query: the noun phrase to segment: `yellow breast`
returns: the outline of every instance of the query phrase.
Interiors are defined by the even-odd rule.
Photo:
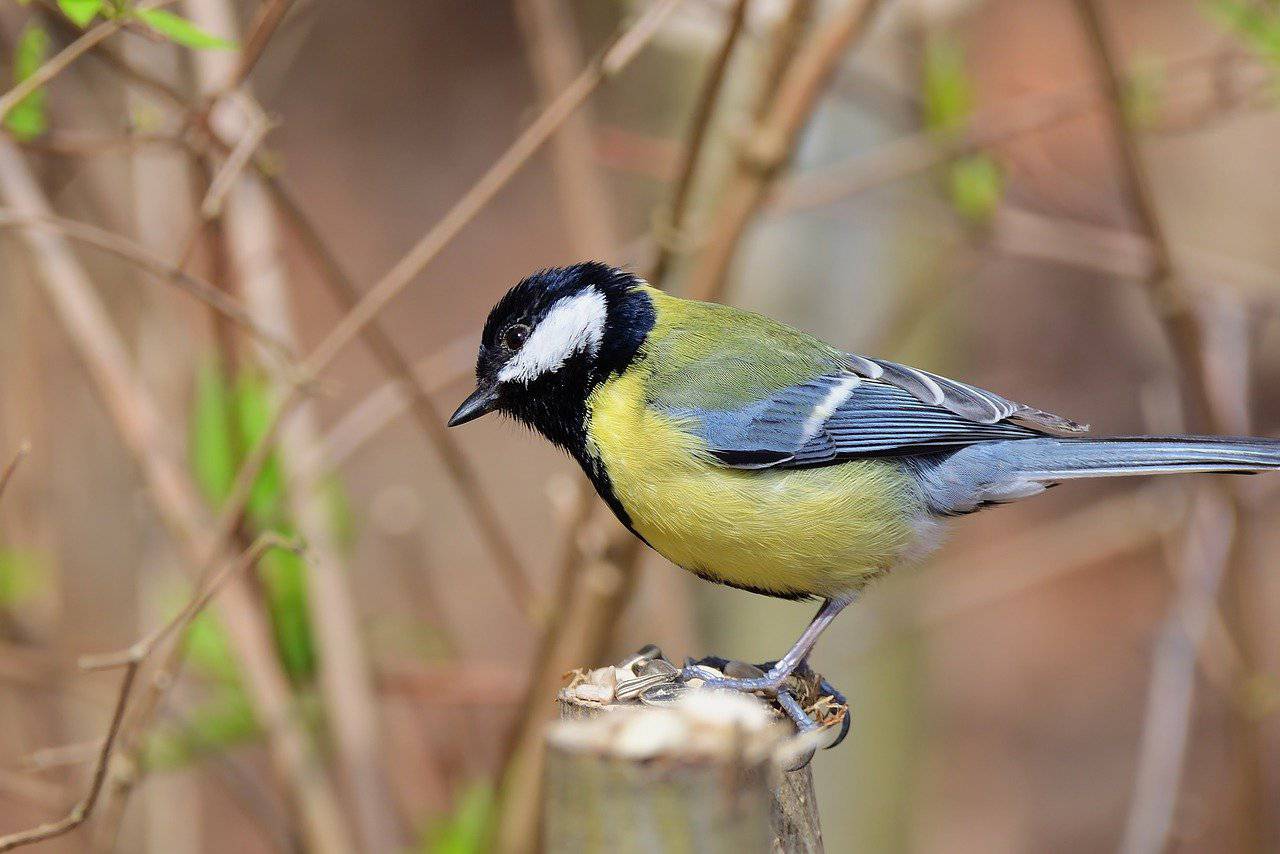
[[[920,534],[914,521],[924,516],[909,476],[890,461],[866,460],[808,469],[735,470],[711,462],[701,441],[673,419],[644,405],[641,371],[631,371],[599,386],[589,400],[589,450],[603,462],[614,492],[640,534],[667,559],[702,576],[738,586],[785,595],[831,596],[856,590],[900,560],[916,544]]]

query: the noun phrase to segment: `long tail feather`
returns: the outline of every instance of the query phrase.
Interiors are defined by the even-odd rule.
[[[950,454],[922,457],[908,462],[915,469],[928,506],[935,512],[945,514],[967,513],[987,504],[1008,502],[1042,492],[1048,486],[1060,481],[1083,478],[1204,472],[1243,473],[1280,469],[1280,439],[1178,436],[1174,437],[1123,437],[1096,439],[1050,437],[976,443]]]
[[[1144,474],[1207,472],[1246,473],[1280,468],[1280,440],[1256,438],[1177,436],[1173,437],[1120,437],[1096,440],[1068,438],[1026,441],[1015,456],[1022,476],[1039,480],[1061,480],[1086,477],[1122,476]]]

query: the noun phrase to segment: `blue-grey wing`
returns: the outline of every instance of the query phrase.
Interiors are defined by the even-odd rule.
[[[670,409],[669,413],[691,425],[719,461],[728,466],[742,468],[815,466],[860,457],[903,455],[942,450],[990,440],[1029,438],[1048,434],[1081,432],[1088,429],[1067,419],[1005,399],[994,393],[892,362],[850,355],[847,369],[787,387],[734,410]]]

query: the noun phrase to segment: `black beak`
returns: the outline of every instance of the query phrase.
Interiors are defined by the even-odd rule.
[[[465,399],[453,414],[447,423],[447,427],[454,427],[481,417],[496,408],[499,400],[499,394],[496,387],[490,387],[480,386]]]

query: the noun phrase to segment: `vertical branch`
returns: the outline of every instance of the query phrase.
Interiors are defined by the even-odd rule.
[[[318,414],[313,403],[304,400],[282,425],[278,449],[290,485],[286,497],[292,518],[310,551],[307,604],[318,653],[319,682],[338,761],[354,804],[361,847],[371,851],[389,851],[400,847],[399,821],[394,814],[381,751],[379,711],[350,581],[326,505],[323,460],[315,450],[319,435]],[[226,185],[222,214],[223,231],[234,271],[254,320],[290,344],[297,340],[290,312],[287,273],[279,248],[277,223],[270,198],[261,183],[234,177]],[[239,89],[215,101],[209,118],[219,137],[233,145],[233,156],[263,123],[243,83]],[[246,58],[233,52],[199,52],[194,63],[201,91],[213,98],[227,82],[241,81]],[[185,0],[192,19],[212,32],[235,32],[234,11],[226,0]],[[287,368],[269,353],[261,352],[278,396],[283,396],[292,383]],[[282,12],[287,3],[275,2]]]
[[[684,243],[683,234],[694,183],[704,156],[709,133],[719,102],[728,68],[746,21],[750,0],[736,0],[729,17],[729,22],[708,70],[696,104],[677,170],[674,187],[665,216],[656,225],[658,254],[647,279],[657,287],[665,287],[668,271],[680,246]]]
[[[619,244],[608,188],[594,151],[594,139],[589,108],[585,107],[566,120],[549,143],[561,209],[576,259],[607,258],[617,251]],[[577,69],[583,65],[572,14],[563,0],[515,0],[514,5],[541,102],[546,105],[571,84]]]
[[[541,636],[520,706],[520,715],[510,735],[503,765],[498,817],[498,842],[500,851],[521,851],[537,836],[545,759],[544,731],[552,713],[541,700],[555,691],[563,672],[582,661],[597,662],[605,652],[618,618],[633,590],[643,551],[639,540],[627,533],[605,554],[583,554],[582,539],[591,520],[595,500],[590,490],[581,488],[564,512],[567,522],[554,599],[560,605]],[[658,222],[660,255],[648,281],[662,287],[674,257],[670,247],[679,239],[678,230],[683,230],[691,191],[702,161],[709,130],[723,87],[728,64],[743,31],[747,2],[738,0],[699,95],[665,223]]]
[[[305,373],[318,373],[366,326],[406,289],[416,277],[524,165],[572,114],[576,112],[599,85],[625,68],[654,36],[682,0],[657,0],[632,23],[616,35],[599,55],[539,115],[439,222],[426,234],[362,297],[360,301],[329,333],[307,360]]]
[[[1214,394],[1203,327],[1187,297],[1179,290],[1174,256],[1154,198],[1153,187],[1138,141],[1123,113],[1125,79],[1122,63],[1101,16],[1097,0],[1076,0],[1075,5],[1099,76],[1108,95],[1106,105],[1125,198],[1150,242],[1153,263],[1145,282],[1150,303],[1162,323],[1173,352],[1176,368],[1191,396],[1188,406],[1215,434],[1247,428],[1247,388],[1238,397],[1239,417],[1233,417],[1223,396]],[[1192,691],[1189,686],[1180,699],[1188,710],[1178,718],[1177,706],[1150,705],[1146,727],[1173,744],[1156,745],[1157,735],[1145,734],[1126,839],[1127,852],[1162,850],[1168,837],[1178,785],[1160,765],[1176,759],[1179,767],[1189,731]],[[1234,534],[1228,536],[1226,556],[1220,569],[1206,559],[1182,585],[1185,589],[1181,601],[1196,601],[1197,590],[1206,590],[1214,598],[1222,585],[1228,587],[1227,619],[1236,636],[1245,673],[1252,673],[1255,660],[1244,615],[1245,593],[1243,581],[1249,512],[1233,485],[1221,486]],[[1254,724],[1233,708],[1233,746],[1242,794],[1242,812],[1250,845],[1260,849],[1267,831],[1261,765],[1265,761]],[[1171,674],[1194,666],[1183,660],[1178,642],[1162,642],[1157,648],[1152,691],[1157,683],[1176,684]],[[1147,784],[1158,775],[1171,790]],[[1194,625],[1182,629],[1192,640]],[[1243,369],[1236,380],[1246,382]],[[1177,609],[1171,619],[1180,619]]]
[[[826,84],[848,48],[866,30],[878,5],[878,0],[851,0],[846,6],[821,24],[807,43],[802,46],[782,77],[777,92],[768,108],[744,141],[718,210],[715,224],[687,285],[688,294],[695,299],[712,299],[721,290],[738,243],[750,222],[761,206],[779,171],[791,158],[800,134]]]
[[[31,446],[29,441],[24,441],[19,448],[0,476],[0,498],[2,498],[14,474],[22,462],[30,452]]]
[[[164,419],[147,389],[137,380],[127,357],[125,345],[68,244],[60,235],[26,230],[21,234],[39,270],[39,281],[67,331],[123,441],[140,466],[154,509],[183,549],[184,558],[193,566],[203,566],[222,552],[226,538],[212,537],[194,484],[181,467],[172,437],[163,430]],[[219,613],[244,668],[248,693],[265,730],[275,771],[294,799],[308,843],[317,851],[350,851],[337,802],[319,766],[309,738],[294,715],[290,688],[276,658],[271,633],[245,585],[232,583],[219,601]],[[13,208],[27,215],[47,216],[53,213],[19,153],[9,140],[0,136],[0,193]]]

